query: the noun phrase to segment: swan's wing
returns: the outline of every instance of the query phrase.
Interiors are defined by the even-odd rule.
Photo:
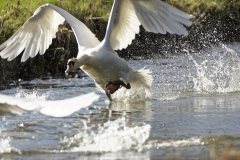
[[[182,25],[189,26],[193,23],[188,19],[192,18],[192,16],[182,11],[181,11],[174,7],[162,1],[158,0],[151,0],[153,1],[145,0],[140,0],[134,1],[136,0],[131,0],[131,1],[133,5],[137,16],[142,25],[143,25],[144,29],[150,32],[166,34],[166,32],[168,32],[172,34],[175,34],[187,36],[188,34],[188,30],[187,32],[186,28]]]
[[[109,20],[107,31],[105,37],[105,43],[110,43],[112,48],[115,50],[125,48],[130,44],[135,37],[135,34],[139,32],[139,27],[141,23],[145,29],[150,32],[166,34],[166,32],[179,34],[180,35],[188,35],[186,28],[182,25],[189,26],[193,23],[189,20],[192,16],[175,8],[172,6],[160,0],[126,0],[122,1],[118,0],[115,0],[113,6]]]
[[[0,110],[6,111],[14,113],[20,113],[20,110],[25,111],[31,111],[38,110],[43,114],[50,116],[57,117],[63,117],[68,116],[82,108],[85,108],[89,106],[100,97],[98,95],[94,93],[88,93],[90,94],[82,95],[72,98],[63,100],[49,101],[39,101],[30,99],[20,98],[0,94]]]
[[[66,20],[70,25],[76,37],[78,43],[79,53],[87,48],[91,48],[96,46],[100,43],[93,33],[80,21],[67,12],[60,8],[50,4],[46,4],[38,8],[34,13],[32,17],[30,17],[16,33],[0,46],[0,56],[3,58],[8,58],[9,61],[16,57],[25,49],[21,60],[22,62],[26,61],[29,57],[33,57],[37,55],[38,51],[42,55],[46,50],[52,42],[52,38],[56,38],[56,33],[58,30],[58,26]]]
[[[78,96],[70,99],[55,101],[44,101],[42,104],[43,108],[40,111],[41,113],[49,116],[58,117],[63,117],[68,116],[82,108],[85,108],[89,106],[95,101],[99,99],[99,95],[98,95],[94,93],[89,93],[89,94]]]
[[[135,34],[139,33],[139,29],[140,23],[135,12],[134,8],[132,4],[129,0],[115,0],[112,9],[109,19],[109,20],[106,33],[105,38],[104,37],[106,43],[110,43],[112,48],[115,50],[125,48],[129,45],[130,45],[133,39],[135,39]]]

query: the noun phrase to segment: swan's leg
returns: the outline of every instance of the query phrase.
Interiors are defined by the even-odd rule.
[[[112,99],[109,91],[107,90],[105,90],[105,93],[110,101],[112,101]]]

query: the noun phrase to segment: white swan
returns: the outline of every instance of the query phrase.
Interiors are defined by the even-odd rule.
[[[132,84],[137,83],[147,90],[150,88],[152,81],[152,77],[149,70],[143,69],[136,71],[129,67],[126,61],[119,57],[114,50],[126,48],[131,43],[135,36],[139,31],[139,26],[142,24],[146,31],[165,34],[167,32],[174,34],[185,35],[189,34],[183,25],[188,26],[192,24],[189,20],[192,16],[179,10],[160,0],[114,0],[114,2],[109,19],[109,20],[105,37],[101,43],[99,41],[91,31],[80,21],[64,10],[51,4],[46,4],[38,8],[35,12],[33,16],[29,18],[19,30],[10,38],[0,46],[0,55],[2,58],[6,58],[10,61],[20,54],[25,48],[21,61],[24,62],[30,57],[34,57],[38,52],[42,55],[52,42],[52,38],[55,38],[58,29],[58,25],[63,23],[66,20],[70,25],[76,37],[78,44],[78,54],[77,58],[69,59],[66,73],[81,67],[80,68],[93,79],[100,88],[104,90],[109,99],[111,100],[111,95],[122,86],[129,90]]]

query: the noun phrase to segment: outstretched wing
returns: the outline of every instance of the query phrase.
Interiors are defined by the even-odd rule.
[[[182,11],[181,11],[174,7],[162,1],[158,0],[151,0],[153,1],[145,0],[138,0],[140,1],[131,0],[131,1],[133,5],[137,16],[142,25],[143,25],[144,29],[150,32],[166,34],[166,32],[168,32],[172,34],[175,34],[187,36],[188,34],[188,30],[187,32],[186,28],[182,25],[189,26],[193,23],[189,20],[192,16]]]
[[[172,6],[160,0],[115,0],[112,9],[108,24],[107,31],[105,37],[105,43],[110,44],[114,50],[125,48],[131,43],[135,36],[139,31],[139,26],[142,24],[145,30],[149,32],[160,33],[165,34],[168,32],[174,34],[184,35],[188,35],[186,28],[182,25],[189,26],[193,23],[189,20],[192,16],[175,8]]]
[[[89,106],[100,97],[98,95],[94,93],[88,93],[90,94],[82,95],[72,98],[63,100],[49,101],[40,101],[22,98],[18,98],[6,95],[4,95],[0,94],[0,111],[11,112],[11,113],[20,114],[23,112],[28,111],[32,111],[36,110],[43,114],[50,116],[57,117],[63,117],[68,116],[82,108],[85,108]]]
[[[21,60],[22,62],[26,61],[29,57],[33,57],[37,55],[38,51],[42,55],[46,50],[52,42],[52,38],[56,38],[56,33],[58,30],[58,26],[66,20],[71,27],[76,37],[78,44],[79,53],[88,48],[96,47],[100,42],[90,30],[80,21],[64,10],[58,7],[51,4],[45,4],[37,9],[34,13],[32,17],[30,17],[16,33],[0,46],[0,56],[3,58],[8,58],[9,61],[13,60],[16,57],[25,49]]]

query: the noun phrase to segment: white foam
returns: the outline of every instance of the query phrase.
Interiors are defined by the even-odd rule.
[[[13,150],[15,149],[13,148],[12,148],[10,144],[11,140],[11,138],[10,137],[0,136],[0,149],[0,153],[9,153]],[[3,131],[0,129],[0,135],[3,134],[1,132]]]
[[[149,141],[144,147],[144,149],[156,149],[163,148],[178,147],[195,146],[200,145],[204,145],[204,143],[202,139],[198,137],[191,137],[193,138],[178,140],[171,140],[159,142],[160,141]]]
[[[62,142],[68,144],[68,146],[75,145],[77,142],[77,147],[70,147],[70,151],[75,152],[113,152],[130,150],[134,150],[141,151],[144,144],[148,138],[149,137],[151,128],[149,124],[145,124],[141,126],[130,127],[126,126],[125,122],[126,123],[124,118],[122,118],[114,121],[110,121],[102,125],[97,127],[97,130],[93,128],[89,128],[89,129],[79,133],[74,136],[75,137],[67,138],[63,139]]]
[[[150,89],[148,89],[144,87],[140,86],[142,85],[140,84],[136,82],[137,83],[132,83],[131,85],[131,89],[127,89],[123,87],[121,88],[116,92],[112,95],[113,100],[116,101],[129,101],[134,102],[143,101],[149,99],[151,96]]]
[[[0,141],[0,153],[10,153],[12,150],[12,148],[10,144],[11,140],[10,137],[4,137],[6,138],[1,138]]]
[[[119,119],[114,121],[110,121],[101,126],[97,126],[97,130],[92,128],[88,128],[88,130],[82,131],[74,136],[70,138],[63,138],[62,143],[68,145],[67,149],[60,150],[63,152],[78,152],[101,153],[109,152],[130,151],[136,151],[140,152],[154,149],[167,148],[173,148],[193,146],[206,145],[203,139],[198,137],[194,137],[186,139],[176,140],[168,140],[164,141],[156,140],[148,140],[150,133],[151,127],[148,123],[141,126],[127,127],[124,119]]]

